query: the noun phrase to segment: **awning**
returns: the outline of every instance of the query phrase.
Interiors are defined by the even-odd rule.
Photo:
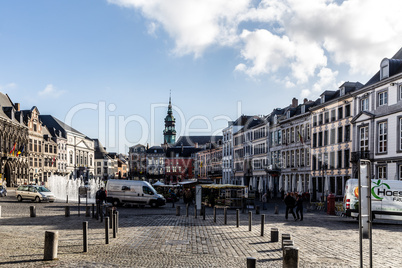
[[[189,180],[187,181],[182,181],[177,183],[181,185],[195,184],[198,182],[195,180]]]

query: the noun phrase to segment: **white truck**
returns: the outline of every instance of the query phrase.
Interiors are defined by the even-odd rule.
[[[122,180],[112,179],[107,181],[106,188],[107,201],[111,203],[116,206],[128,203],[142,206],[147,205],[154,207],[162,206],[166,204],[166,201],[164,197],[156,192],[156,190],[149,183],[145,181],[131,180]]]
[[[375,179],[371,181],[371,207],[373,219],[375,218],[382,219],[391,219],[402,220],[402,181],[392,180],[385,180]],[[358,179],[350,179],[346,181],[343,205],[346,216],[357,218],[359,210],[358,205],[358,196],[359,194]]]

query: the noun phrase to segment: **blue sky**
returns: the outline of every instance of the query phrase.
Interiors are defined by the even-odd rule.
[[[267,115],[275,108],[289,105],[293,97],[299,98],[299,104],[303,98],[316,99],[323,90],[334,90],[345,81],[359,81],[364,84],[378,69],[380,61],[385,57],[392,57],[402,46],[402,23],[398,16],[389,15],[402,13],[402,2],[394,0],[355,0],[347,1],[313,0],[300,1],[296,0],[237,0],[59,0],[2,0],[0,4],[0,91],[9,95],[13,102],[21,103],[22,110],[37,106],[41,114],[50,114],[64,121],[91,138],[99,138],[109,151],[127,152],[127,147],[137,143],[160,144],[163,140],[162,132],[170,89],[179,134],[196,135],[219,134],[229,120],[235,120],[240,114]]]

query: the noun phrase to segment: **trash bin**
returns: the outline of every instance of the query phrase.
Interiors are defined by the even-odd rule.
[[[327,198],[327,214],[331,215],[335,215],[335,195],[331,194],[329,194]]]

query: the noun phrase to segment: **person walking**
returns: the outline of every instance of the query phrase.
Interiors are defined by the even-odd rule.
[[[293,215],[295,221],[297,220],[293,209],[295,205],[295,200],[290,194],[290,192],[289,191],[284,199],[284,200],[286,207],[285,218],[287,221],[289,212]]]
[[[263,210],[264,210],[268,209],[266,208],[266,204],[268,200],[267,199],[267,193],[264,193],[262,197],[262,201],[261,199],[263,206]]]
[[[106,200],[106,194],[103,187],[102,187],[96,192],[96,196],[97,212],[97,219],[102,211],[103,214],[102,206],[103,204]]]
[[[297,220],[303,221],[303,197],[301,195],[297,195],[296,204],[296,210]],[[300,216],[299,214],[300,212]]]

